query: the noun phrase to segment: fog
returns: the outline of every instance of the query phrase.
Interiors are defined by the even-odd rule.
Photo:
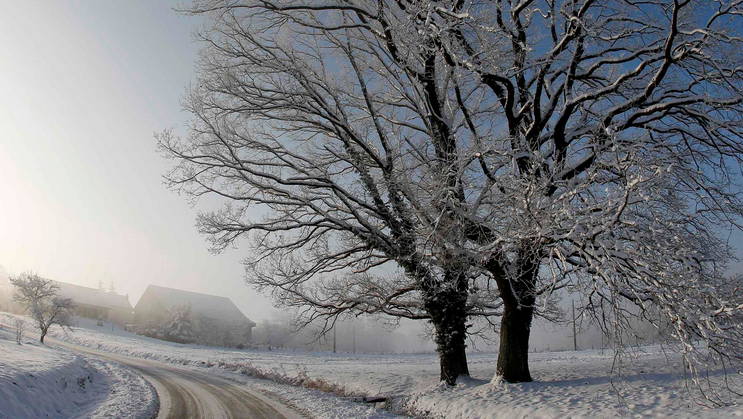
[[[0,16],[0,107],[0,263],[15,274],[29,269],[48,278],[90,287],[113,280],[119,293],[129,294],[133,306],[149,283],[195,291],[229,296],[248,317],[260,320],[271,307],[267,300],[246,287],[242,280],[241,253],[235,249],[216,256],[209,253],[208,246],[194,228],[196,213],[211,207],[208,201],[193,207],[162,185],[161,176],[170,166],[155,151],[153,133],[172,126],[181,133],[187,117],[179,105],[186,86],[194,77],[193,69],[198,49],[190,35],[198,21],[177,15],[166,2],[85,2],[74,7],[62,2],[41,1],[7,5]]]
[[[286,349],[318,351],[333,351],[349,353],[434,353],[433,330],[425,321],[364,316],[339,318],[332,328],[319,321],[298,330],[295,316],[286,310],[268,309],[261,318],[256,318],[258,323],[253,331],[251,342],[254,346],[265,349],[280,348]],[[551,323],[538,318],[534,324],[531,339],[530,350],[539,352],[569,350],[573,350],[572,324],[568,321],[557,323]],[[473,321],[472,330],[479,329],[481,333],[468,339],[468,352],[496,352],[498,347],[497,333],[495,329],[482,322]],[[609,346],[598,329],[586,320],[578,319],[576,323],[577,331],[577,345],[579,349],[605,348]],[[0,265],[0,311],[8,310],[12,293],[9,278],[19,275]],[[643,335],[650,340],[654,338],[655,332],[645,327]],[[567,299],[563,298],[562,302],[563,308]]]

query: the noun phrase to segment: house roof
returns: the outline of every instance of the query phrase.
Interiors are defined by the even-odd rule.
[[[132,306],[128,300],[128,296],[115,294],[115,293],[104,292],[96,288],[90,288],[62,282],[54,281],[60,287],[59,294],[65,297],[69,297],[79,304],[108,308],[120,308],[132,310]]]
[[[252,323],[253,327],[255,324],[242,313],[229,298],[193,292],[154,285],[149,285],[145,293],[151,292],[160,302],[166,309],[170,310],[173,306],[180,305],[190,304],[193,312],[213,319]]]

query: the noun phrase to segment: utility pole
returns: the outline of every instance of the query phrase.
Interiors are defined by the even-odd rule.
[[[575,313],[574,300],[571,300],[572,308],[572,312],[573,322],[572,327],[573,325],[573,335],[574,351],[577,351],[577,343],[576,322],[576,318]]]
[[[333,327],[333,353],[336,353],[336,328],[334,324]]]

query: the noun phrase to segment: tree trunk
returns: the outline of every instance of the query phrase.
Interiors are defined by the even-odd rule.
[[[507,273],[496,264],[491,267],[503,301],[503,312],[500,331],[500,345],[496,374],[508,383],[532,382],[528,364],[528,352],[530,335],[536,297],[534,292],[536,280],[538,274],[541,249],[532,243],[526,242],[519,251],[515,262],[516,270],[514,280],[508,280]]]
[[[41,329],[40,338],[40,343],[42,344],[44,343],[44,339],[48,329]]]
[[[509,383],[528,382],[532,381],[530,374],[528,363],[528,355],[530,332],[533,315],[533,308],[521,306],[522,307],[510,308],[506,307],[501,321],[500,336],[500,346],[496,374]]]
[[[445,286],[440,286],[427,289],[425,300],[425,308],[431,316],[431,321],[435,328],[436,335],[435,340],[440,359],[440,380],[445,382],[449,385],[455,385],[458,377],[463,376],[469,376],[466,355],[466,322],[467,318],[466,309],[467,296],[466,279],[462,282],[465,277],[452,275],[445,278],[444,284],[455,285],[450,288]]]
[[[440,380],[445,382],[449,385],[455,385],[456,381],[459,376],[469,376],[466,354],[466,317],[460,318],[446,318],[438,324],[434,323],[436,330],[436,339],[437,349],[440,359]]]

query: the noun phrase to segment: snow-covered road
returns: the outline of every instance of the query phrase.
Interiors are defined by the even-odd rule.
[[[256,392],[250,391],[247,386],[237,384],[228,380],[187,369],[151,361],[122,356],[69,344],[50,338],[50,343],[110,360],[134,369],[154,386],[160,399],[160,410],[157,418],[229,418],[298,419],[302,417],[290,409]]]

